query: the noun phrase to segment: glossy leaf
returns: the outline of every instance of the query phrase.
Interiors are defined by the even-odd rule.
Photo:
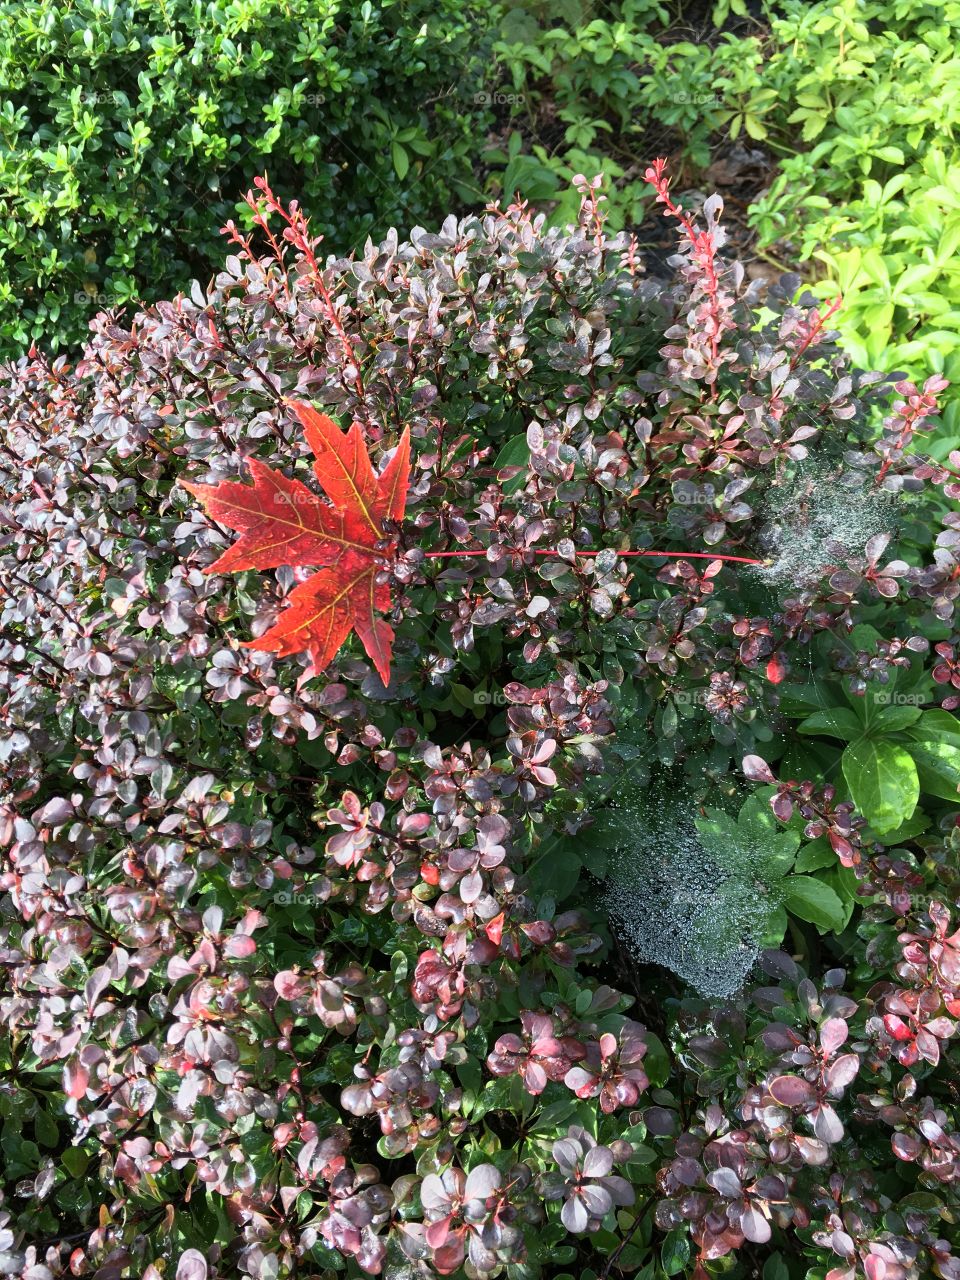
[[[889,741],[865,739],[846,747],[842,757],[842,769],[854,802],[859,810],[879,834],[897,828],[911,816],[919,800],[920,789],[916,766],[910,754],[904,747]]]

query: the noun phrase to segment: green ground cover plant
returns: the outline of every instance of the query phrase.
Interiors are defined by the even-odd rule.
[[[501,104],[508,134],[505,146],[487,150],[492,192],[555,201],[552,217],[560,226],[576,214],[576,194],[570,183],[576,173],[603,173],[608,182],[610,226],[617,229],[639,225],[651,200],[643,178],[643,154],[669,140],[693,170],[708,166],[712,143],[725,119],[725,95],[741,87],[745,70],[759,60],[759,40],[739,34],[719,32],[708,18],[708,40],[678,19],[675,7],[658,0],[633,0],[601,5],[571,0],[534,0],[510,7],[502,17],[493,50],[498,76],[492,100]],[[718,24],[731,16],[716,6]]]
[[[824,297],[839,286],[845,298],[840,327],[854,359],[871,367],[900,368],[921,376],[941,372],[955,382],[960,368],[960,278],[956,259],[960,240],[960,66],[955,39],[960,9],[952,0],[911,5],[895,0],[830,0],[812,5],[787,0],[773,10],[769,43],[752,91],[741,93],[734,107],[758,118],[753,135],[773,147],[780,160],[780,172],[752,212],[763,245],[785,242],[793,260],[818,266],[825,278],[817,290]],[[954,400],[946,409],[946,426],[953,437],[960,425]]]

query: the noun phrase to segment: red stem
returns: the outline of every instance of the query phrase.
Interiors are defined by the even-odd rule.
[[[716,363],[719,352],[719,342],[721,331],[721,311],[719,299],[719,280],[716,263],[716,250],[712,231],[700,231],[684,211],[672,198],[669,192],[669,179],[666,175],[666,159],[658,158],[645,174],[645,179],[656,191],[657,201],[665,206],[666,212],[678,220],[691,247],[693,260],[704,272],[704,291],[707,297],[711,320],[710,344],[712,361]]]
[[[766,563],[764,560],[728,554],[697,552],[670,552],[651,550],[629,550],[616,552],[617,556],[658,557],[678,559],[701,558],[760,565]],[[487,550],[438,551],[425,553],[426,558],[439,558],[465,556],[486,556]],[[559,555],[558,550],[530,548],[520,554],[551,555]],[[582,556],[599,556],[602,551],[592,550],[577,550],[574,554]]]
[[[309,221],[298,207],[291,213],[272,192],[265,176],[254,178],[254,187],[262,192],[269,211],[278,213],[288,228],[290,243],[303,254],[319,292],[329,321],[342,342],[347,355],[355,370],[354,385],[361,404],[365,404],[365,395],[360,367],[351,342],[337,313],[323,277],[323,273],[314,253],[309,234]],[[256,200],[248,193],[245,200],[260,220],[258,224],[269,234],[265,219],[260,211]]]
[[[789,366],[791,372],[795,369],[800,359],[806,351],[819,337],[825,327],[826,321],[838,311],[843,301],[842,295],[838,295],[822,314],[817,308],[813,312],[811,328],[803,338],[792,356]]]

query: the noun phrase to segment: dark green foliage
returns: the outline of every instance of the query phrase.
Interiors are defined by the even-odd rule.
[[[316,212],[314,227],[333,249],[346,250],[392,225],[411,225],[477,199],[473,160],[490,114],[475,97],[484,63],[485,6],[475,0],[347,0],[242,0],[238,3],[136,0],[26,0],[0,4],[0,354],[17,352],[39,338],[51,350],[80,344],[95,313],[135,299],[170,296],[192,276],[206,284],[223,253],[217,229],[239,209],[253,175],[266,169],[279,190],[296,191]]]

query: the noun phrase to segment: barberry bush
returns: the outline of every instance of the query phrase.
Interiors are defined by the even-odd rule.
[[[957,847],[960,665],[952,618],[959,583],[956,473],[919,452],[943,380],[918,388],[847,369],[823,315],[786,278],[765,293],[723,258],[717,197],[696,222],[674,202],[660,161],[647,177],[681,237],[669,280],[644,275],[632,240],[606,235],[597,184],[582,180],[579,225],[560,233],[521,204],[323,260],[303,213],[261,183],[249,197],[255,233],[224,227],[233,251],[212,285],[138,312],[127,329],[105,313],[76,367],[32,349],[0,384],[2,779],[2,1130],[7,1179],[0,1272],[27,1280],[67,1277],[550,1277],[762,1275],[765,1280],[956,1280],[957,1101],[951,1050],[960,1004]],[[384,503],[363,547],[379,649],[366,622],[332,648],[292,648],[289,618],[321,572],[299,542],[252,569],[243,519],[266,476],[346,538],[343,487],[324,480],[319,414],[328,453],[346,449],[379,493],[411,463],[405,502]],[[698,880],[656,878],[656,844],[669,868],[700,860]],[[746,893],[760,906],[737,933]]]

